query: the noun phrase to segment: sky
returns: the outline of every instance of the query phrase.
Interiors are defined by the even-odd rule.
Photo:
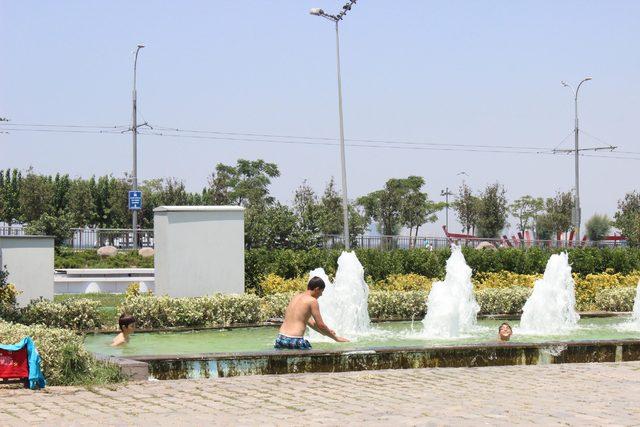
[[[171,134],[162,127],[240,134],[200,133],[197,138],[139,135],[139,180],[169,176],[182,180],[190,191],[201,191],[217,163],[234,164],[238,158],[261,159],[278,164],[282,176],[273,181],[272,192],[283,203],[291,203],[294,191],[305,179],[319,194],[333,175],[340,182],[335,41],[333,23],[308,14],[312,6],[337,14],[344,1],[315,0],[119,1],[1,1],[0,6],[0,39],[3,45],[0,66],[0,116],[11,120],[0,135],[0,168],[32,168],[41,173],[67,173],[74,177],[109,174],[120,176],[131,170],[131,134],[119,132],[130,125],[133,52],[138,43],[146,44],[138,59],[138,120],[154,127],[140,132]],[[640,145],[635,128],[640,114],[640,1],[548,1],[416,0],[399,2],[359,0],[339,26],[346,139],[382,140],[386,143],[347,142],[346,155],[349,199],[380,189],[387,179],[418,175],[426,179],[425,191],[437,202],[444,188],[456,189],[464,181],[477,191],[496,181],[504,185],[510,202],[526,194],[545,198],[574,187],[574,157],[548,153],[553,149],[573,148],[574,95],[559,82],[575,84],[588,75],[594,78],[579,89],[580,147],[618,146],[618,153],[588,152],[580,160],[580,189],[584,222],[595,213],[613,215],[618,201],[639,185]],[[89,128],[21,127],[45,132],[15,130],[22,124],[120,127],[102,135]],[[443,211],[437,223],[425,227],[422,232],[438,236],[445,219]],[[448,213],[452,231],[460,231],[453,212]],[[91,131],[87,133],[50,132],[57,129]]]

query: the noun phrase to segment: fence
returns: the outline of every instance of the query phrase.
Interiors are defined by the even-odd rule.
[[[65,242],[65,246],[75,249],[93,249],[109,245],[125,250],[133,250],[133,229],[79,229],[72,229],[72,237]],[[143,247],[153,247],[154,243],[153,238],[153,229],[140,229],[137,231],[138,237],[138,248]]]
[[[451,243],[469,247],[474,247],[491,245],[497,248],[509,246],[519,248],[537,247],[566,248],[574,246],[574,242],[566,240],[511,240],[483,238],[455,238],[420,236],[381,236],[356,236],[351,239],[351,247],[384,250],[418,248],[439,249],[449,247]],[[102,246],[110,245],[125,250],[133,250],[133,229],[74,228],[72,232],[72,236],[64,242],[64,246],[76,249],[96,249]],[[321,246],[328,249],[344,247],[343,235],[323,235]],[[139,229],[138,234],[138,247],[154,247],[153,229]],[[583,241],[580,246],[605,247],[613,247],[626,246],[628,242],[617,240],[605,240],[601,241]],[[25,235],[25,229],[21,226],[0,226],[0,235]]]
[[[352,248],[367,248],[385,250],[400,249],[423,248],[434,249],[447,248],[453,243],[466,247],[491,246],[498,248],[510,247],[521,248],[539,247],[544,248],[570,248],[575,246],[575,242],[568,240],[510,240],[491,238],[455,238],[420,236],[360,236],[352,237],[350,242]],[[612,240],[605,240],[601,241],[584,241],[579,246],[600,247],[619,247],[628,245],[626,241]],[[323,248],[337,248],[344,247],[344,240],[342,235],[324,235],[322,241]]]

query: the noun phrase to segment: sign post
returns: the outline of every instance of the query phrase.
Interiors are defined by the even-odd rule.
[[[142,192],[140,191],[129,191],[128,194],[128,204],[129,210],[141,210],[142,206]]]

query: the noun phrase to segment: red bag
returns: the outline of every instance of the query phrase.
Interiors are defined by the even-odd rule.
[[[9,351],[0,349],[0,379],[9,379],[28,378],[29,374],[27,354],[26,346],[17,351]]]

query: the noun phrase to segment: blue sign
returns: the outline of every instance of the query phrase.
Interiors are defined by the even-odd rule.
[[[128,198],[128,202],[129,210],[141,210],[142,206],[142,192],[140,191],[129,191],[128,193],[129,197]]]

